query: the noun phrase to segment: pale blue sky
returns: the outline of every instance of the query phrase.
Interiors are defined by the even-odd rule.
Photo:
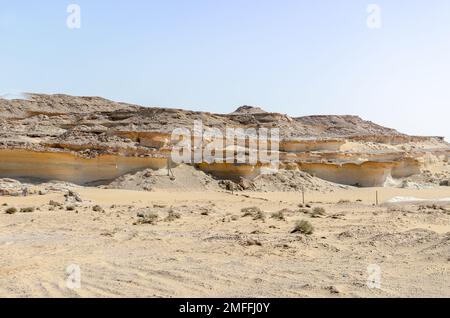
[[[176,107],[226,113],[243,104],[258,105],[269,111],[283,112],[295,116],[314,114],[354,114],[410,134],[443,135],[450,139],[450,1],[446,0],[315,0],[163,0],[131,0],[127,1],[85,0],[59,1],[0,0],[0,95],[12,91],[23,91],[98,96],[150,106]],[[382,29],[369,29],[366,24],[367,5],[377,3],[382,9]],[[71,2],[81,6],[81,30],[71,30],[66,27],[67,7]]]

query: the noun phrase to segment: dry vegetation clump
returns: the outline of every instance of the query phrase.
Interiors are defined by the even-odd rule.
[[[387,212],[391,213],[393,212],[397,212],[404,213],[408,211],[403,207],[391,206],[392,207],[388,207]]]
[[[17,208],[13,207],[11,207],[5,210],[6,215],[7,214],[13,214],[17,213],[18,209],[17,211]]]
[[[254,215],[253,220],[260,220],[264,221],[266,217],[264,213],[265,212],[260,211],[258,212]]]
[[[321,207],[317,207],[313,209],[312,212],[311,216],[314,218],[317,218],[325,215],[326,213],[325,209]]]
[[[22,213],[31,213],[35,211],[35,208],[33,207],[28,207],[24,208],[21,208],[20,211]]]
[[[50,200],[49,202],[49,206],[54,207],[58,207],[62,206],[62,204],[53,200]]]
[[[305,220],[300,220],[302,221],[297,221],[295,227],[291,233],[301,233],[306,235],[310,235],[313,234],[314,230],[314,228],[311,223]]]
[[[168,213],[168,215],[165,220],[165,221],[170,222],[174,221],[181,218],[181,214],[171,209]]]
[[[146,224],[155,225],[157,222],[159,218],[158,214],[152,212],[150,213],[143,213],[141,212],[137,214],[137,215],[139,219],[133,224],[136,225],[141,225]]]
[[[75,206],[67,206],[66,209],[68,211],[75,211],[76,207],[75,209]]]
[[[241,211],[243,213],[242,217],[253,216],[254,216],[258,213],[262,213],[262,210],[260,208],[256,207],[248,207],[246,208],[242,208]]]
[[[249,238],[248,240],[247,238],[246,245],[249,246],[262,246],[262,243],[259,241],[255,239]]]
[[[283,211],[284,210],[276,212],[271,215],[271,218],[281,221],[285,221],[286,219],[284,214]]]
[[[97,205],[93,206],[92,210],[95,212],[104,212],[104,210],[101,206]]]
[[[241,209],[242,214],[243,213],[242,217],[252,216],[253,218],[253,220],[260,220],[264,221],[266,217],[265,214],[260,208],[256,207],[247,207],[249,208],[245,208]]]

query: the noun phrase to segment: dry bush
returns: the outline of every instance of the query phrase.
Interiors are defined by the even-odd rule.
[[[59,207],[63,204],[57,202],[53,200],[50,200],[49,203],[50,206],[55,207]]]
[[[284,214],[283,211],[278,211],[280,212],[276,212],[271,215],[271,218],[282,221],[285,221],[286,219]]]
[[[9,207],[11,208],[6,209],[5,213],[8,214],[13,214],[17,213],[17,208],[13,207]]]
[[[253,216],[257,214],[262,212],[260,208],[256,207],[248,207],[246,208],[242,208],[241,211],[243,213],[242,217],[251,216]]]
[[[165,220],[169,222],[171,222],[181,218],[181,214],[172,210],[171,209],[168,213],[168,215]]]
[[[138,213],[138,215],[136,215],[140,218],[133,224],[137,225],[148,224],[155,225],[157,222],[159,218],[158,214],[154,213]]]
[[[249,246],[262,246],[262,243],[259,241],[255,239],[249,238],[248,240],[247,238],[246,245]]]
[[[95,212],[104,212],[104,210],[101,206],[97,205],[93,206],[92,210]]]
[[[260,220],[264,221],[266,217],[264,213],[265,212],[259,211],[254,215],[253,220]]]
[[[325,215],[326,213],[325,209],[321,207],[317,207],[312,210],[312,217],[319,217]]]
[[[311,223],[305,220],[300,220],[302,221],[297,221],[294,230],[290,233],[301,233],[306,235],[310,235],[313,234],[314,230],[314,228]]]
[[[24,208],[21,208],[20,211],[22,213],[31,213],[35,211],[35,208],[33,207],[28,207]]]

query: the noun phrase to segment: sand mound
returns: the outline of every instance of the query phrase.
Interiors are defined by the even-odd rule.
[[[204,190],[220,190],[215,179],[201,171],[186,165],[182,165],[172,169],[174,176],[173,178],[167,175],[167,170],[154,170],[148,169],[131,174],[124,175],[118,178],[106,186],[102,186],[103,188],[116,189],[139,190],[143,191],[166,190],[201,191]]]
[[[281,170],[274,174],[259,175],[255,180],[250,180],[242,178],[238,181],[224,180],[218,180],[194,167],[186,165],[182,165],[173,169],[174,178],[169,177],[165,169],[157,171],[149,169],[122,176],[102,188],[149,191],[158,190],[177,190],[192,191],[213,190],[244,191],[267,192],[273,191],[278,192],[300,192],[302,188],[308,191],[313,191],[328,192],[337,189],[346,189],[351,187],[336,184],[314,177],[307,173],[300,171],[293,171]]]
[[[296,170],[281,170],[275,174],[266,174],[258,176],[254,181],[253,179],[254,191],[268,191],[291,192],[301,191],[303,189],[311,191],[315,191],[328,192],[334,189],[346,189],[351,187],[336,184],[313,176],[305,172]]]
[[[233,113],[230,114],[234,115],[251,114],[256,114],[267,113],[266,111],[259,107],[251,106],[244,105],[235,110]]]

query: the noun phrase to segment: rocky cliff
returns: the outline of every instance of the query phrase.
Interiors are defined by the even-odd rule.
[[[171,135],[175,128],[192,128],[194,121],[201,121],[204,127],[212,127],[223,131],[227,128],[278,128],[280,133],[279,155],[281,162],[280,168],[287,170],[301,170],[326,180],[347,185],[370,186],[381,186],[388,180],[406,178],[436,166],[447,170],[450,152],[449,144],[439,137],[423,137],[409,136],[362,119],[356,116],[311,116],[294,118],[283,114],[269,113],[257,107],[244,106],[229,114],[216,114],[183,110],[140,106],[114,102],[98,97],[77,97],[62,95],[27,94],[27,99],[8,100],[0,99],[0,177],[46,180],[56,179],[81,184],[108,182],[125,174],[145,169],[164,169],[174,144]],[[195,166],[219,178],[234,179],[241,177],[253,179],[265,171],[265,164],[236,164],[216,163],[201,163]]]

